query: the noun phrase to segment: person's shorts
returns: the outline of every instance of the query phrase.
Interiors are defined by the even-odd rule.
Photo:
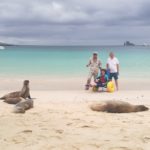
[[[110,73],[109,78],[111,81],[113,77],[115,80],[118,80],[118,73],[117,72],[115,73]]]

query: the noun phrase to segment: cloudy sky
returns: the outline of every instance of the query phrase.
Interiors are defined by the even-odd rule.
[[[31,44],[66,45],[97,45],[118,44],[122,44],[124,41],[129,40],[138,44],[150,43],[150,0],[0,0],[0,41],[9,43],[22,44]]]

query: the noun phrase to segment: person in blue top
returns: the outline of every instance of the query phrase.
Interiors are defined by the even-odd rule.
[[[101,73],[100,76],[97,77],[95,81],[96,85],[97,88],[102,87],[106,87],[109,80],[107,73],[106,75],[106,70],[105,69],[101,69]]]

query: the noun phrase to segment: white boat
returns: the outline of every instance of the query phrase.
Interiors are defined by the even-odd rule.
[[[143,46],[150,46],[149,44],[145,43],[144,42]]]
[[[6,48],[4,46],[0,46],[0,50],[4,50]]]

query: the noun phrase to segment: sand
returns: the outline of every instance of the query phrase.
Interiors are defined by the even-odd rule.
[[[31,96],[35,98],[34,102],[35,102],[34,108],[29,110],[24,114],[16,114],[12,113],[13,107],[15,106],[4,103],[0,100],[0,150],[150,150],[150,111],[126,114],[113,114],[101,112],[94,112],[89,109],[90,104],[102,101],[109,100],[121,100],[129,102],[133,104],[144,104],[150,108],[150,94],[149,90],[143,90],[121,90],[117,92],[111,93],[94,93],[90,91],[78,90],[35,90],[31,91]],[[0,91],[0,95],[6,94],[9,90]]]
[[[33,76],[27,75],[29,76],[12,76],[8,77],[0,76],[1,85],[0,87],[0,91],[3,90],[11,91],[16,89],[17,90],[22,88],[22,84],[23,80],[30,80],[30,86],[32,90],[40,90],[38,91],[53,90],[77,90],[82,91],[84,88],[85,83],[86,85],[86,77],[82,76],[76,77],[77,76],[69,77],[64,77],[44,76]],[[150,80],[146,78],[140,79],[142,78],[123,78],[119,76],[120,79],[119,80],[120,90],[128,91],[131,90],[135,91],[136,90],[150,90]]]

